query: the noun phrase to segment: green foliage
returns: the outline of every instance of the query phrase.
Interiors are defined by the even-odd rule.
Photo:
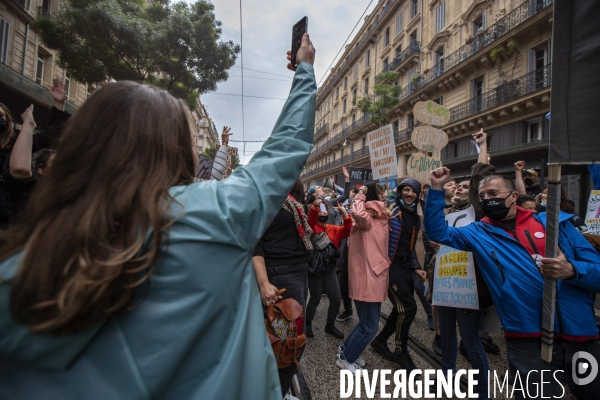
[[[232,158],[231,169],[233,170],[239,166],[241,165],[239,157],[237,155]]]
[[[207,146],[201,154],[210,159],[213,160],[216,158],[217,150],[217,145],[216,143],[212,143],[208,147]]]
[[[198,95],[215,90],[217,83],[227,80],[229,70],[234,64],[240,48],[231,41],[225,42],[221,40],[221,22],[215,19],[214,6],[205,0],[198,0],[192,4],[181,2],[171,4],[169,0],[157,0],[148,6],[144,0],[71,0],[63,3],[58,11],[51,16],[40,16],[31,25],[40,33],[43,44],[59,52],[58,65],[69,70],[72,77],[79,81],[90,84],[110,80],[132,80],[156,85],[167,90],[175,96],[186,100],[192,108],[196,108]]]
[[[399,74],[393,70],[388,72],[380,73],[376,78],[376,83],[374,86],[373,95],[365,95],[357,102],[357,106],[363,114],[370,115],[369,120],[379,126],[383,126],[390,119],[391,110],[400,102],[399,97],[402,92],[402,88],[398,85],[393,85],[394,82],[398,80]]]
[[[495,46],[490,52],[490,60],[494,63],[502,57],[504,52],[503,48],[499,46]]]
[[[519,49],[519,43],[513,40],[507,44],[507,54],[510,55]]]

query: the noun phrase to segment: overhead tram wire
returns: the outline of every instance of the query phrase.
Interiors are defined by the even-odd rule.
[[[332,61],[332,62],[328,68],[327,68],[326,72],[330,70],[338,56],[341,53],[349,39],[352,34],[356,28],[363,19],[363,18],[371,4],[372,4],[373,0],[371,0],[367,6],[363,13],[354,27],[342,45],[340,49]],[[317,86],[319,86],[323,80],[327,75],[327,73],[323,75]]]
[[[288,99],[280,98],[266,97],[260,96],[256,96],[236,94],[230,94],[215,92],[209,92],[211,93],[206,93],[203,95],[209,95],[213,94],[231,96],[245,97],[254,98],[268,99],[285,101]]]
[[[245,139],[245,126],[244,103],[244,77],[243,54],[243,30],[242,7],[242,0],[239,0],[240,24],[240,53],[241,71],[242,101],[242,139],[244,140],[243,155],[245,158],[245,149],[246,151],[245,144],[246,146]]]
[[[264,71],[257,70],[253,69],[245,68],[246,71],[252,71],[267,74],[276,76],[285,77],[290,79],[294,79],[293,78],[287,75],[284,75],[272,73]],[[243,69],[243,65],[242,67],[236,66],[234,64],[234,67]]]

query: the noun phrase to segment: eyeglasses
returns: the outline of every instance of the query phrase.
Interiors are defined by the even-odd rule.
[[[512,193],[512,191],[508,192],[509,191],[500,191],[494,190],[490,190],[486,192],[479,193],[478,198],[480,202],[484,201],[486,196],[487,195],[489,199],[496,198],[499,194],[504,193]]]

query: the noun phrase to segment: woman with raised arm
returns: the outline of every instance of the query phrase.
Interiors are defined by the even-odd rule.
[[[0,252],[0,399],[235,399],[239,398],[282,399],[275,360],[265,331],[260,296],[253,269],[251,253],[302,170],[312,145],[315,109],[314,49],[305,33],[297,58],[299,62],[288,100],[269,139],[248,165],[239,168],[226,180],[193,183],[198,160],[193,150],[191,115],[186,105],[161,89],[126,81],[108,84],[88,99],[70,122],[59,145],[51,174],[36,187],[27,209],[25,221],[0,237],[4,244]]]

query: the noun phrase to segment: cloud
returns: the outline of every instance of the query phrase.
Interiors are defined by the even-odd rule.
[[[291,45],[291,27],[304,16],[308,16],[311,39],[316,49],[315,71],[318,83],[327,72],[328,67],[369,3],[369,0],[306,0],[302,1],[262,0],[242,0],[243,34],[243,60],[244,68],[264,71],[289,77],[289,82],[285,82],[286,78],[245,70],[243,76],[267,78],[279,80],[244,79],[244,95],[279,98],[287,98],[291,85],[292,72],[287,69],[286,53]],[[285,101],[245,97],[243,102],[244,108],[244,121],[242,125],[242,98],[215,94],[205,94],[201,98],[218,129],[224,125],[231,126],[234,133],[232,140],[267,140],[283,106]],[[216,18],[222,22],[222,38],[240,44],[240,0],[218,0],[214,2]],[[233,67],[228,81],[218,84],[217,93],[242,94],[241,78],[233,75],[241,75],[242,69]],[[243,164],[249,161],[253,153],[260,149],[262,143],[246,143],[246,156],[243,156],[243,143],[236,143],[239,149]],[[378,0],[374,0],[367,14],[376,6]],[[241,60],[239,56],[236,65],[241,68]],[[360,23],[353,35],[360,29]],[[194,0],[187,0],[189,4]]]

